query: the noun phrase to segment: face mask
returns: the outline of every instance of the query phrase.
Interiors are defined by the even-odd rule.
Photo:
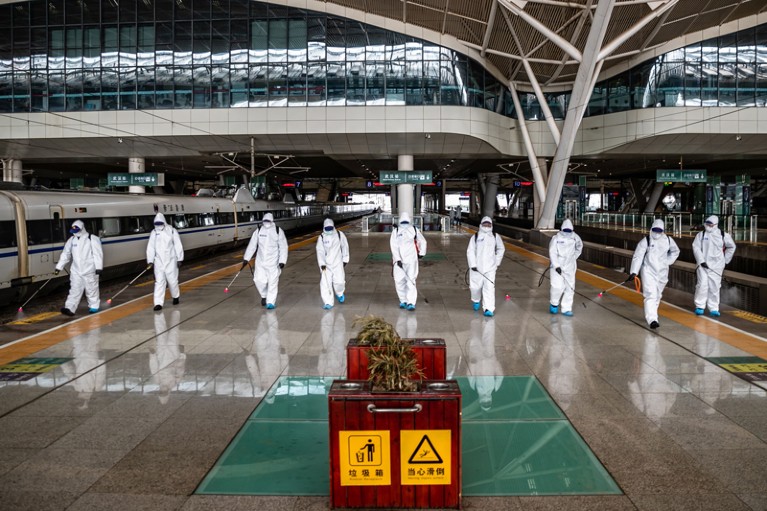
[[[268,229],[269,228],[272,226],[272,222],[267,220],[263,221],[263,227]]]
[[[651,238],[655,240],[660,239],[663,233],[663,231],[661,230],[656,230],[656,228],[653,228],[651,232]]]
[[[159,231],[163,230],[165,225],[164,223],[155,223],[155,229]]]
[[[78,227],[73,227],[69,230],[70,234],[77,236],[79,236],[81,232],[81,229]]]
[[[324,229],[325,232],[329,232],[333,231],[334,227],[332,226],[328,226],[324,227]]]
[[[562,229],[561,234],[566,237],[570,237],[572,234],[572,229]]]
[[[483,224],[480,226],[480,230],[485,233],[488,233],[492,231],[492,224],[489,225]]]
[[[704,229],[705,227],[705,231],[709,233],[713,231],[714,229],[714,225],[712,224],[705,224]]]

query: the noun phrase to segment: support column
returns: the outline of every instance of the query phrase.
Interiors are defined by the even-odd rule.
[[[549,229],[554,228],[556,211],[566,175],[576,136],[589,100],[593,91],[593,85],[601,69],[600,50],[613,10],[615,0],[602,0],[597,3],[589,33],[573,87],[570,103],[566,116],[560,139],[553,161],[551,172],[547,183],[546,198],[540,218],[536,226],[541,229]]]
[[[412,218],[414,210],[414,188],[412,184],[398,184],[396,190],[397,214],[401,216],[404,213],[408,213]],[[412,155],[398,155],[398,171],[412,171],[414,164]]]
[[[22,174],[22,161],[17,159],[10,159],[4,160],[3,177],[3,181],[11,182],[23,183]]]
[[[137,157],[135,158],[129,158],[128,163],[128,173],[145,173],[145,159],[142,157]],[[147,192],[144,186],[134,186],[129,186],[129,193],[134,193],[143,194]]]
[[[443,178],[442,182],[442,186],[439,195],[439,205],[438,212],[446,212],[446,196],[447,180]]]
[[[482,216],[487,216],[493,218],[496,208],[498,187],[500,182],[499,174],[487,174],[485,181],[485,190],[482,213]]]
[[[419,214],[423,211],[422,196],[422,185],[419,184],[414,186],[414,213]]]
[[[469,216],[475,218],[478,216],[478,206],[479,188],[479,184],[477,179],[472,182],[469,209]]]
[[[545,201],[541,200],[538,194],[534,193],[533,194],[534,199],[533,203],[534,207],[533,216],[534,225],[537,225],[541,217],[544,207]],[[538,166],[540,170],[541,175],[544,180],[548,181],[548,164],[545,158],[540,158],[540,156],[537,160]]]
[[[664,183],[660,182],[654,184],[651,194],[644,211],[645,214],[650,214],[654,213],[659,201],[660,201],[664,186]]]

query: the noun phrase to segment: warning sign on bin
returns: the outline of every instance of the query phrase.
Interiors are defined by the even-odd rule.
[[[451,430],[402,430],[400,434],[401,446],[400,454],[401,466],[401,484],[416,485],[447,485],[451,483]]]
[[[358,486],[391,485],[390,439],[388,430],[382,431],[339,431],[339,465],[341,486]]]

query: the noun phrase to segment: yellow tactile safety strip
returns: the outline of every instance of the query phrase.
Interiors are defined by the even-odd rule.
[[[763,316],[753,313],[745,311],[735,310],[731,314],[735,316],[755,323],[762,324],[767,324],[767,317]]]
[[[683,310],[662,301],[658,311],[659,316],[676,322],[690,329],[712,337],[755,356],[767,359],[767,344],[761,338],[734,328],[722,323],[703,317],[695,316],[692,312]],[[612,290],[609,294],[633,303],[640,308],[640,321],[644,322],[643,309],[643,294],[627,287],[621,286]],[[616,283],[578,269],[576,276],[577,279],[600,290],[604,290],[615,285]],[[504,244],[507,249],[543,265],[547,267],[550,263],[548,258],[522,248],[510,243],[506,242]],[[603,299],[595,296],[595,301]]]
[[[57,311],[55,312],[43,312],[27,318],[15,321],[8,323],[11,325],[22,325],[35,323],[61,314]]]
[[[103,310],[99,313],[79,319],[0,347],[0,365],[7,364],[20,358],[27,357],[37,352],[82,334],[104,326],[153,306],[153,299],[150,294],[127,303]],[[241,266],[237,263],[182,283],[179,288],[185,293],[203,286],[235,273]],[[315,235],[309,238],[289,245],[289,250],[300,248],[315,241],[319,237]]]

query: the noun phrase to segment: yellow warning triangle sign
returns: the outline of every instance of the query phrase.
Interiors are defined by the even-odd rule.
[[[413,464],[440,464],[444,461],[435,448],[428,436],[429,435],[424,435],[418,444],[416,448],[409,458],[408,463]]]

